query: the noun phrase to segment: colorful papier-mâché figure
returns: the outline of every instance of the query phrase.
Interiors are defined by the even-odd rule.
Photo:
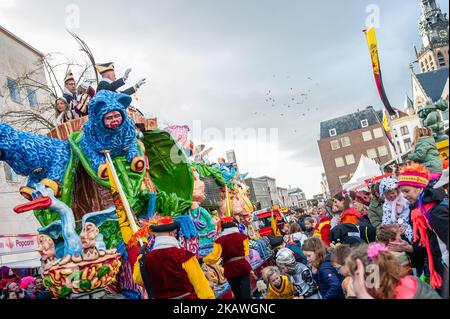
[[[131,164],[131,170],[137,172],[143,172],[145,162],[142,153],[138,149],[137,138],[137,133],[134,122],[127,114],[127,108],[130,104],[132,100],[130,96],[106,90],[102,90],[96,94],[89,104],[89,118],[83,127],[83,135],[81,141],[81,147],[88,158],[92,166],[101,179],[107,179],[108,175],[105,161],[105,152],[109,152],[112,158],[119,156],[125,156],[126,160]]]
[[[65,171],[70,158],[71,151],[68,142],[46,137],[38,134],[18,131],[9,125],[4,123],[0,123],[0,161],[4,161],[9,164],[16,174],[30,177],[29,178],[26,186],[20,188],[20,192],[25,198],[30,199],[32,191],[39,182],[53,189],[56,196],[59,196],[60,190],[60,184],[64,176]]]

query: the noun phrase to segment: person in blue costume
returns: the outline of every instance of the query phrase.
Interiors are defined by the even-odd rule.
[[[131,96],[106,90],[102,90],[96,94],[89,104],[89,118],[83,127],[83,135],[81,139],[81,148],[89,159],[90,163],[101,179],[108,179],[105,156],[105,152],[108,151],[112,158],[119,156],[124,156],[131,166],[131,170],[135,172],[142,172],[145,167],[145,161],[142,153],[138,148],[137,137],[137,133],[134,122],[127,114],[127,109],[131,102]]]

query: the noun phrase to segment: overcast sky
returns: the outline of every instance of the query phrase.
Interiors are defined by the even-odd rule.
[[[115,61],[118,77],[128,67],[133,68],[128,84],[132,84],[144,76],[149,82],[138,91],[140,110],[157,117],[162,128],[170,124],[188,124],[192,129],[195,142],[214,147],[210,159],[224,156],[227,149],[234,148],[240,169],[254,177],[268,175],[277,179],[277,186],[301,187],[309,197],[320,192],[320,174],[323,168],[317,144],[320,122],[372,105],[379,110],[381,106],[372,75],[370,58],[362,29],[366,28],[367,10],[373,4],[379,9],[379,27],[377,31],[384,85],[392,105],[402,106],[406,92],[411,95],[409,63],[415,59],[413,45],[421,46],[418,30],[419,0],[379,1],[369,0],[315,1],[289,0],[239,0],[217,1],[210,0],[126,1],[64,1],[0,0],[0,24],[44,53],[59,52],[73,59],[80,59],[77,45],[64,29],[69,27],[87,42],[94,54],[97,62]],[[438,1],[444,12],[448,12],[447,1]],[[228,133],[236,133],[236,127],[244,130],[245,135]],[[193,129],[201,126],[201,131]]]

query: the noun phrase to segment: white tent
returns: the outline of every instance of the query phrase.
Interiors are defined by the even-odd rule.
[[[361,155],[357,168],[352,177],[348,182],[343,185],[343,190],[348,190],[361,187],[365,185],[364,180],[368,179],[382,174],[380,167],[374,160]]]

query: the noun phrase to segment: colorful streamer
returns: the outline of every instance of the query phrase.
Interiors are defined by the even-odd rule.
[[[381,70],[378,52],[378,49],[376,37],[375,29],[376,28],[372,27],[367,30],[363,30],[366,36],[372,63],[373,71],[375,80],[380,97],[386,109],[390,115],[395,115],[396,113],[394,109],[392,108],[386,95],[382,80]]]

